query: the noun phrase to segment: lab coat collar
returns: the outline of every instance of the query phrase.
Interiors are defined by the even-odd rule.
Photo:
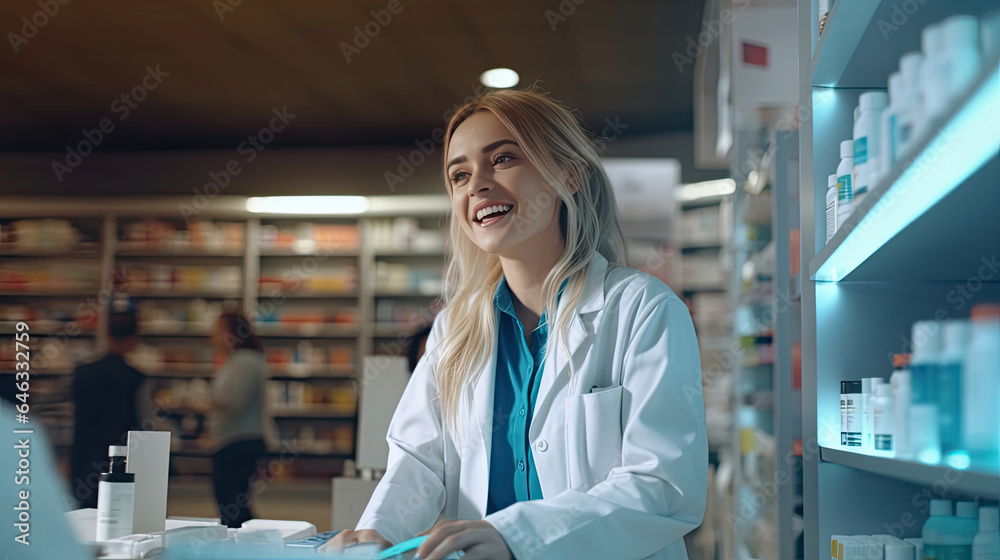
[[[547,355],[533,415],[543,414],[551,407],[558,392],[557,388],[565,382],[570,370],[569,362],[595,333],[586,328],[580,316],[602,310],[605,305],[605,280],[609,263],[599,252],[595,251],[588,266],[588,272],[576,312],[570,322],[567,338],[570,353],[567,358],[560,347]],[[495,371],[497,362],[497,346],[494,342],[490,357],[474,384],[472,413],[478,425],[479,441],[463,443],[465,445],[482,446],[473,453],[462,453],[464,463],[468,461],[469,470],[473,472],[489,472],[493,430],[493,405],[495,385],[493,376],[490,372]],[[485,516],[488,498],[488,485],[483,484],[470,499],[480,516]],[[532,422],[529,432],[529,439],[536,437],[542,422]],[[567,298],[560,298],[557,308],[557,316],[566,310]],[[499,313],[495,305],[492,312]]]

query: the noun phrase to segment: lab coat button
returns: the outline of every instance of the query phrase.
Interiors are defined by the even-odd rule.
[[[519,471],[523,472],[525,469],[524,462],[521,460],[519,460],[517,464],[517,467]]]
[[[525,408],[523,407],[521,407],[519,411],[520,416],[524,417],[525,415]]]
[[[548,449],[547,441],[543,440],[540,440],[537,444],[537,448],[540,452],[544,452]]]

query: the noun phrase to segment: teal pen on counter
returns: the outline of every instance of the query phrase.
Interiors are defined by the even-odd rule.
[[[383,551],[377,556],[377,560],[386,560],[394,556],[408,552],[420,546],[429,537],[425,534],[424,536],[416,537],[389,548]]]

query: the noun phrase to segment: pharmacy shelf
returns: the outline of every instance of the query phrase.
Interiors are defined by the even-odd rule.
[[[420,326],[407,323],[376,323],[374,327],[374,332],[376,337],[382,338],[405,337],[410,335],[420,328]]]
[[[721,250],[723,247],[721,240],[714,242],[710,242],[698,243],[694,242],[681,245],[680,249],[685,252],[707,250]]]
[[[1000,60],[996,60],[983,71],[973,88],[954,102],[944,114],[930,123],[926,131],[886,178],[876,185],[809,265],[810,278],[819,281],[863,280],[884,279],[883,273],[905,273],[912,280],[956,280],[975,275],[975,269],[966,272],[950,263],[979,261],[968,256],[990,254],[991,247],[995,252],[997,206],[991,204],[989,189],[994,189],[1000,139],[1000,128],[993,125],[1000,120]],[[965,190],[953,204],[943,200],[955,191]],[[944,252],[929,250],[928,243],[951,249]],[[949,271],[946,277],[932,276],[942,270]],[[897,238],[901,241],[888,250],[882,251]]]
[[[211,332],[210,328],[205,327],[198,325],[184,324],[173,326],[159,326],[155,327],[145,326],[140,324],[138,330],[139,336],[162,337],[202,337],[209,336]]]
[[[341,299],[354,298],[358,298],[359,292],[354,290],[348,291],[314,291],[301,289],[292,291],[279,288],[280,293],[280,298],[309,299],[343,298]],[[272,299],[272,289],[268,288],[263,288],[257,299]]]
[[[310,257],[343,258],[356,258],[360,256],[360,251],[357,249],[341,249],[298,251],[292,248],[268,248],[262,247],[260,250],[260,257]]]
[[[115,254],[116,258],[121,257],[145,257],[149,258],[164,257],[177,257],[184,258],[190,257],[237,258],[243,258],[245,251],[242,249],[235,250],[187,249],[119,249]]]
[[[441,297],[441,292],[425,292],[417,290],[376,290],[374,296],[378,298],[432,298]]]
[[[376,250],[375,255],[376,258],[442,258],[446,255],[444,249],[434,250],[390,250]]]
[[[318,324],[286,324],[260,323],[257,327],[257,336],[272,338],[349,338],[358,336],[360,328],[356,325]]]
[[[89,289],[48,290],[0,290],[0,297],[39,297],[62,298],[91,297],[97,294],[97,287]]]
[[[828,447],[820,447],[820,457],[822,461],[833,463],[895,479],[914,483],[928,487],[941,483],[946,484],[950,491],[994,498],[1000,486],[1000,472],[990,473],[971,470],[959,470],[943,465],[932,465],[916,462],[870,455]]]
[[[23,322],[29,326],[28,331],[23,331],[35,336],[39,335],[44,336],[63,335],[75,337],[91,337],[95,336],[95,332],[91,330],[82,329],[78,327],[70,327],[70,322],[47,320],[28,320]],[[16,329],[17,323],[23,321],[0,321],[0,335],[10,335],[22,332]],[[69,333],[73,330],[73,334]]]
[[[900,56],[907,52],[920,50],[920,33],[924,27],[956,13],[964,13],[981,16],[989,9],[996,6],[995,0],[963,0],[958,8],[953,3],[924,1],[911,3],[865,0],[838,0],[829,14],[823,34],[814,51],[810,69],[811,85],[819,87],[885,88],[887,76],[895,70]]]
[[[126,288],[122,292],[127,293],[130,297],[152,299],[239,299],[243,296],[240,292],[206,291],[137,291]]]
[[[355,419],[356,413],[353,411],[346,412],[333,409],[276,409],[271,411],[270,416],[275,419],[311,419],[334,420],[351,420]]]
[[[316,370],[312,370],[307,373],[301,374],[284,372],[271,367],[269,379],[275,381],[308,381],[349,380],[355,377],[355,369],[351,366],[344,366],[340,367],[332,366],[327,368]]]
[[[84,246],[73,249],[66,249],[62,248],[49,250],[41,249],[26,249],[7,247],[0,247],[0,258],[5,257],[49,258],[54,257],[64,257],[68,258],[87,257],[95,257],[100,255],[96,247],[88,246]]]

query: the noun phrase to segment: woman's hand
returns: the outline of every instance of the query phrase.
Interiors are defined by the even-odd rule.
[[[343,530],[319,549],[321,551],[337,551],[348,545],[367,542],[376,542],[380,544],[384,550],[392,545],[375,530],[371,529],[358,530],[360,531],[348,530]]]
[[[433,529],[420,534],[429,534],[428,539],[416,550],[420,560],[442,560],[455,551],[464,551],[464,560],[513,560],[512,555],[501,534],[487,521],[456,520],[439,522]]]

